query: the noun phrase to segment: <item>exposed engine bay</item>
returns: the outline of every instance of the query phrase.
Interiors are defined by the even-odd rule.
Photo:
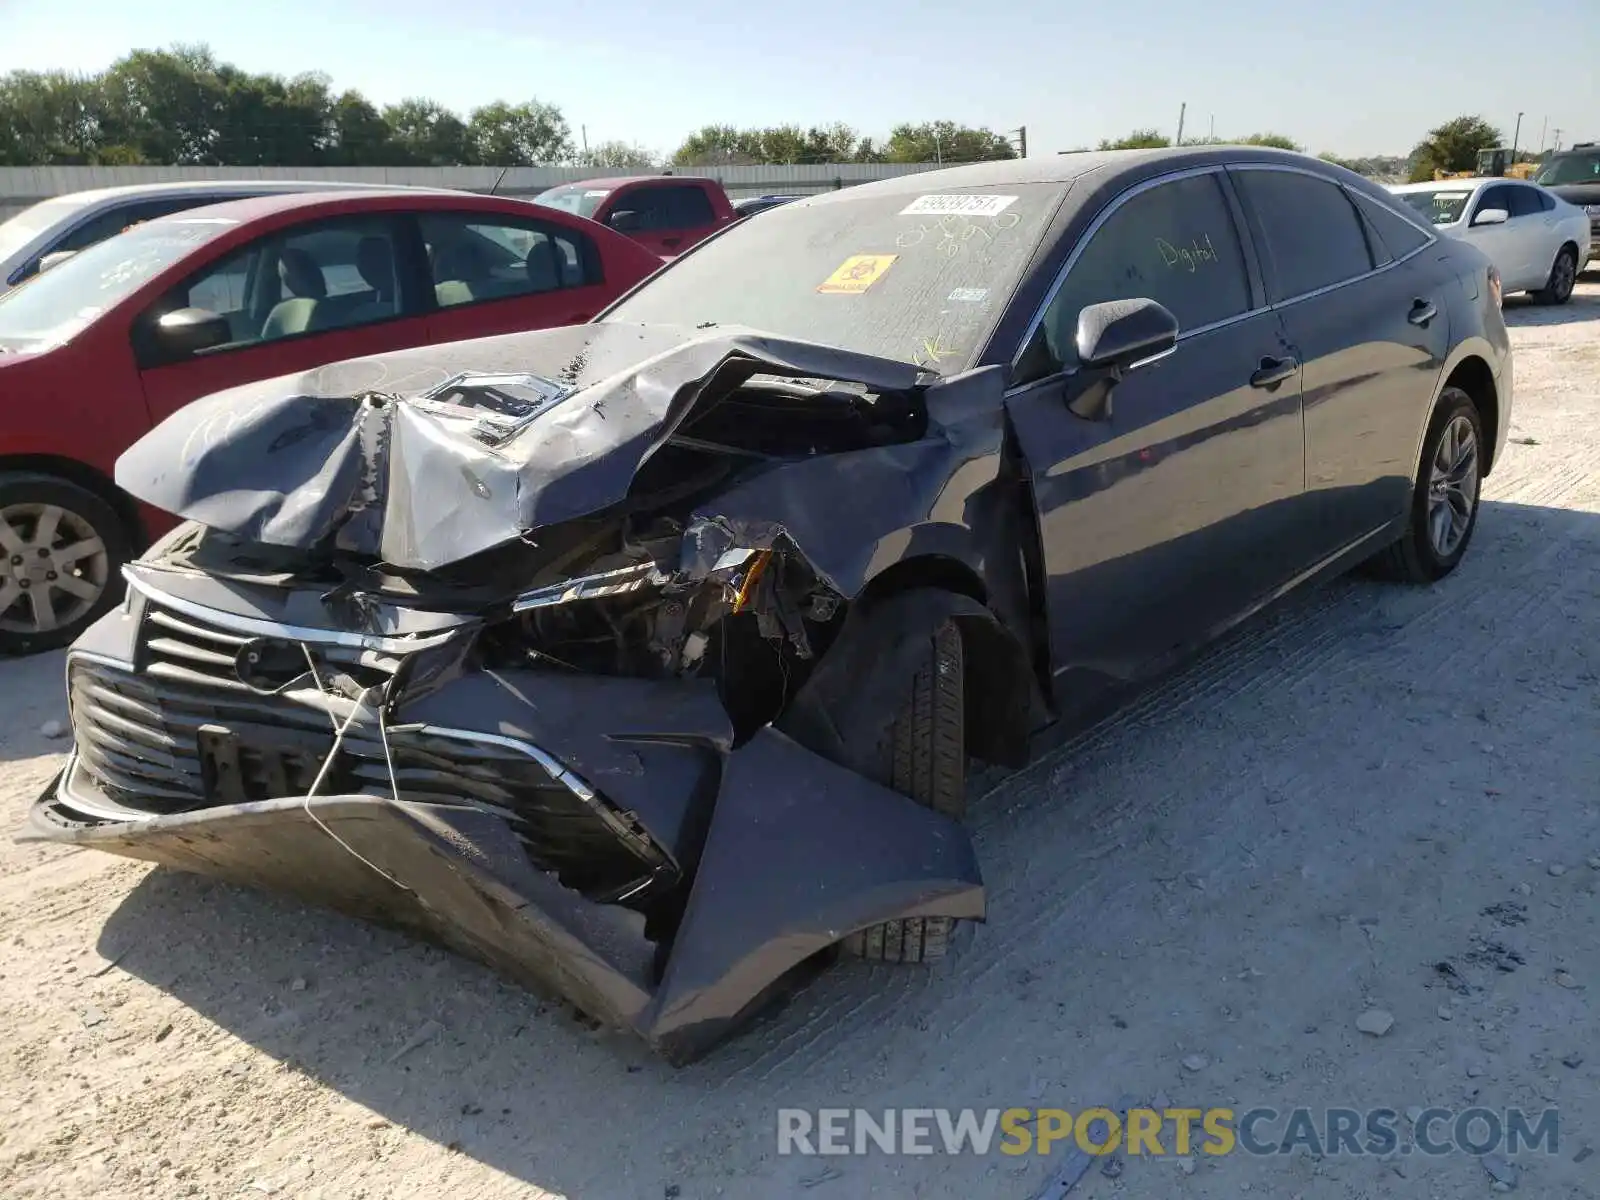
[[[864,927],[982,917],[982,892],[971,844],[957,823],[888,787],[884,739],[938,630],[954,623],[974,649],[968,684],[987,693],[969,721],[973,753],[1001,745],[985,729],[1025,723],[1030,658],[987,605],[958,591],[910,589],[867,600],[872,580],[920,545],[962,551],[967,525],[929,520],[963,480],[955,511],[967,522],[1013,502],[999,467],[1001,428],[992,377],[945,382],[915,366],[751,335],[594,325],[477,343],[467,372],[434,347],[353,363],[215,395],[175,414],[118,462],[118,481],[141,499],[189,518],[128,569],[129,603],[89,629],[68,657],[76,752],[33,814],[34,837],[87,845],[283,891],[424,933],[640,1033],[677,1059],[700,1053],[801,963]],[[970,430],[936,425],[929,394],[943,390]]]

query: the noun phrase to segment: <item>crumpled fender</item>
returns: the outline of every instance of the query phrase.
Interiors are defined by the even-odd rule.
[[[936,632],[947,619],[956,621],[965,647],[967,740],[969,752],[999,765],[1020,766],[1027,762],[1030,695],[1027,685],[1031,669],[1026,650],[985,605],[964,595],[937,589],[913,588],[852,608],[838,637],[779,720],[779,728],[818,754],[869,777],[878,773],[890,727]]]

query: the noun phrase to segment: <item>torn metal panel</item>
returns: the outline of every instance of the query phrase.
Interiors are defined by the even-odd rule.
[[[254,542],[308,548],[331,544],[401,569],[432,570],[503,544],[523,533],[601,511],[625,497],[637,471],[675,430],[705,391],[738,386],[757,373],[849,382],[880,390],[909,391],[928,378],[917,366],[749,332],[672,330],[605,323],[407,351],[232,389],[201,400],[175,413],[118,459],[117,483],[144,502]],[[506,418],[504,396],[520,393],[527,412]],[[485,441],[481,430],[499,420],[500,434]],[[533,378],[508,386],[511,373]]]

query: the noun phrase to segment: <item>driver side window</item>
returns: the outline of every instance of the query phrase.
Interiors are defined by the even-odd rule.
[[[1091,304],[1140,297],[1155,300],[1172,312],[1184,333],[1251,310],[1249,277],[1233,216],[1216,174],[1210,173],[1160,184],[1123,202],[1094,234],[1048,306],[1040,326],[1018,363],[1017,384],[1044,377],[1076,365],[1075,335],[1079,311]]]

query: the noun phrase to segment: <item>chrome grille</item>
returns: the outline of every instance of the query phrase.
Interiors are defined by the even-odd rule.
[[[136,670],[79,655],[69,659],[68,682],[79,761],[93,787],[131,817],[191,811],[220,804],[218,771],[225,771],[230,796],[251,801],[306,795],[335,746],[333,720],[324,704],[252,690],[235,673],[235,660],[252,638],[150,605],[146,608]],[[409,727],[388,730],[388,749],[374,723],[358,721],[348,729],[318,793],[392,795],[418,803],[473,804],[501,815],[521,839],[533,864],[556,874],[564,884],[593,897],[627,894],[665,866],[665,858],[641,828],[550,759],[526,748],[473,740],[470,733]],[[323,678],[346,673],[362,682],[395,670],[399,663],[358,649],[318,645],[310,649]]]

